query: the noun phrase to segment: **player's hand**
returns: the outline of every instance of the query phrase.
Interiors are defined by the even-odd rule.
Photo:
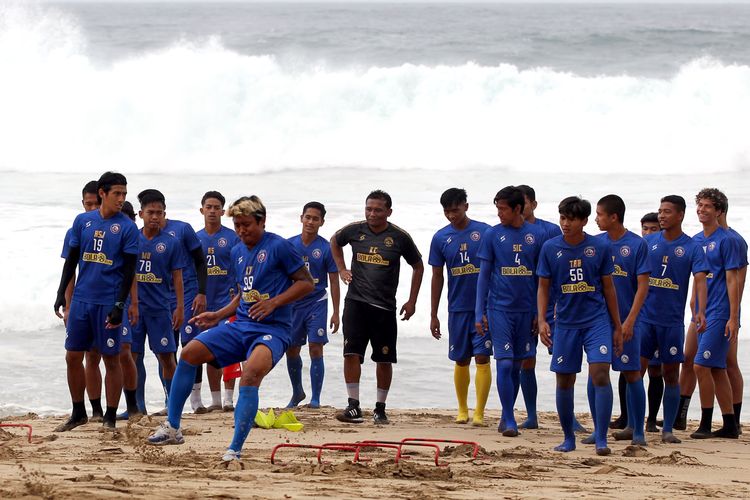
[[[616,356],[621,356],[623,349],[623,331],[621,326],[616,326],[613,331],[613,346],[614,352]]]
[[[538,318],[535,316],[532,320],[531,334],[534,336],[537,336],[538,334]]]
[[[194,316],[200,314],[206,310],[206,298],[205,294],[199,294],[195,297],[191,307],[191,315]]]
[[[58,318],[64,319],[64,314],[60,312],[61,308],[65,309],[66,303],[65,297],[64,293],[62,294],[58,294],[55,301],[53,308],[55,313]]]
[[[334,312],[331,317],[330,320],[329,327],[330,327],[332,331],[331,333],[335,334],[339,330],[340,324],[340,318],[338,312]]]
[[[415,303],[407,301],[402,307],[400,311],[400,315],[402,316],[401,320],[403,321],[408,320],[414,315],[416,307],[415,308]]]
[[[115,304],[107,316],[106,321],[105,328],[110,329],[115,328],[121,325],[122,321],[123,313],[123,308],[119,307]]]
[[[694,321],[696,324],[697,329],[697,333],[702,333],[705,331],[706,327],[706,320],[705,315],[702,311],[694,316]]]
[[[348,285],[352,282],[353,276],[350,270],[346,269],[344,269],[338,273],[341,280],[344,284]]]
[[[634,323],[628,317],[622,325],[622,337],[623,343],[630,341],[634,335]]]
[[[727,321],[725,328],[725,337],[729,337],[730,342],[736,342],[738,335],[739,328],[738,323],[735,319],[731,319]]]
[[[203,330],[211,327],[216,325],[219,319],[217,312],[208,311],[200,314],[189,319],[188,322],[190,324],[194,324]]]
[[[132,326],[137,324],[139,320],[139,308],[137,303],[131,302],[128,308],[128,318],[129,322]]]
[[[440,322],[438,318],[436,317],[431,317],[430,324],[430,332],[431,334],[434,338],[439,340],[441,337],[440,326]]]
[[[184,321],[184,306],[178,305],[173,313],[172,318],[172,328],[174,332],[180,329]]]
[[[482,315],[481,320],[482,321],[476,322],[475,323],[475,331],[477,335],[482,336],[483,336],[489,331],[488,322],[486,315]]]
[[[552,347],[552,343],[551,330],[549,324],[545,321],[541,321],[543,322],[538,323],[538,333],[541,341],[546,347],[550,348]]]
[[[64,325],[67,326],[67,323],[69,315],[70,309],[69,307],[65,307],[64,311],[63,316]]]
[[[248,315],[252,320],[261,321],[273,313],[277,306],[275,300],[272,298],[256,302],[250,309]]]

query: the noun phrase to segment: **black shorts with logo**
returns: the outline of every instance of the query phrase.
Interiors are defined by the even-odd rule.
[[[396,351],[397,333],[397,326],[396,311],[382,309],[360,301],[345,299],[343,319],[344,355],[358,355],[362,364],[364,360],[364,356],[369,342],[372,346],[373,351],[371,357],[372,361],[384,363],[397,363]]]

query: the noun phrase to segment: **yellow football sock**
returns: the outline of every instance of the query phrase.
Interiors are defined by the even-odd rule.
[[[468,422],[468,389],[470,381],[470,367],[456,364],[454,370],[454,382],[458,404],[458,414],[456,420],[457,423],[464,423]]]
[[[491,372],[490,363],[484,364],[477,364],[476,367],[475,381],[476,395],[477,402],[473,417],[472,423],[475,425],[483,425],[484,410],[486,405],[490,390],[491,384]]]

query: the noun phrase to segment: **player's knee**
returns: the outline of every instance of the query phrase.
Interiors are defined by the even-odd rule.
[[[471,362],[471,361],[470,357],[469,359],[459,360],[455,361],[456,365],[463,367],[465,366],[469,366]],[[479,361],[479,357],[477,357],[477,364],[481,364]]]
[[[476,357],[475,355],[475,360],[476,364],[481,365],[488,364],[490,360],[489,356],[483,355],[477,355]]]
[[[115,370],[120,368],[120,359],[119,354],[115,355],[110,355],[102,356],[102,360],[107,370]]]
[[[521,369],[525,370],[531,370],[535,369],[536,363],[536,359],[537,358],[533,357],[531,358],[527,358],[522,361]]]
[[[323,356],[323,346],[325,346],[321,343],[310,343],[309,346],[309,352],[310,356],[312,359],[319,358]]]
[[[67,351],[65,358],[67,365],[79,365],[83,363],[84,353],[79,351]]]

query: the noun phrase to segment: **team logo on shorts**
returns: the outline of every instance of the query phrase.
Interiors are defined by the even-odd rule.
[[[218,241],[217,243],[219,247],[224,247],[226,246],[228,242],[227,241],[224,237],[221,237]]]
[[[106,342],[107,346],[111,348],[114,347],[115,343],[115,340],[112,338],[108,338]]]
[[[625,354],[623,354],[620,359],[622,363],[627,364],[629,361],[629,356]]]
[[[312,253],[313,258],[317,259],[321,258],[322,254],[322,251],[319,249],[314,249]]]
[[[557,364],[562,364],[564,360],[564,357],[563,356],[559,356],[556,361],[557,361]]]
[[[605,355],[608,353],[608,349],[607,346],[603,345],[601,345],[599,349],[600,353]]]
[[[685,249],[683,247],[679,246],[675,248],[674,253],[677,257],[683,257],[685,253]]]
[[[110,230],[113,234],[117,234],[119,233],[121,228],[120,224],[116,223],[110,226]]]
[[[526,352],[530,352],[530,343],[526,343],[525,348]]]
[[[387,346],[383,346],[382,350],[381,350],[383,355],[388,355],[389,351],[389,347]]]
[[[162,337],[160,341],[160,343],[161,345],[166,347],[168,344],[168,339],[166,337]]]
[[[535,241],[534,235],[530,233],[525,235],[524,240],[526,243],[530,245],[534,243]]]
[[[122,334],[123,336],[127,336],[128,335],[128,331],[127,327],[123,327],[122,330]]]
[[[593,257],[596,255],[596,251],[594,247],[593,246],[589,246],[584,249],[584,255],[587,257]]]
[[[393,238],[391,237],[387,237],[384,239],[384,243],[386,247],[390,247],[393,246],[394,242]]]
[[[509,343],[505,343],[504,348],[506,351],[510,349],[511,345]]]
[[[272,339],[272,335],[265,335],[261,338],[265,341],[270,341]]]
[[[184,329],[184,330],[186,334],[191,334],[193,329],[192,326],[188,325],[186,325]]]
[[[711,352],[707,350],[703,352],[703,358],[706,359],[706,360],[711,358]]]
[[[625,245],[620,248],[620,255],[623,257],[627,257],[631,254],[631,250],[629,246]]]
[[[449,350],[451,352],[453,352],[455,348],[455,346],[454,345],[450,345]]]
[[[320,337],[323,337],[325,334],[325,330],[323,328],[319,328],[317,331],[317,335]]]
[[[165,244],[162,242],[161,242],[157,244],[155,248],[158,253],[163,253],[166,249],[167,248]]]
[[[708,244],[707,249],[709,252],[714,250],[716,247],[716,243],[712,241]]]
[[[479,231],[473,231],[470,235],[470,239],[473,241],[479,241],[481,237],[481,235]]]
[[[171,235],[171,236],[176,237],[176,232],[172,230],[167,232]]]
[[[653,357],[658,359],[659,357],[659,352],[660,351],[656,350]],[[676,347],[675,349],[675,354],[676,352]]]
[[[669,353],[673,356],[677,354],[678,350],[676,346],[672,346],[671,348],[670,346]]]
[[[484,344],[484,345],[486,349],[490,349],[492,346],[491,340],[486,340]]]
[[[265,261],[267,256],[267,252],[263,249],[258,253],[257,258],[258,263],[262,263]]]

